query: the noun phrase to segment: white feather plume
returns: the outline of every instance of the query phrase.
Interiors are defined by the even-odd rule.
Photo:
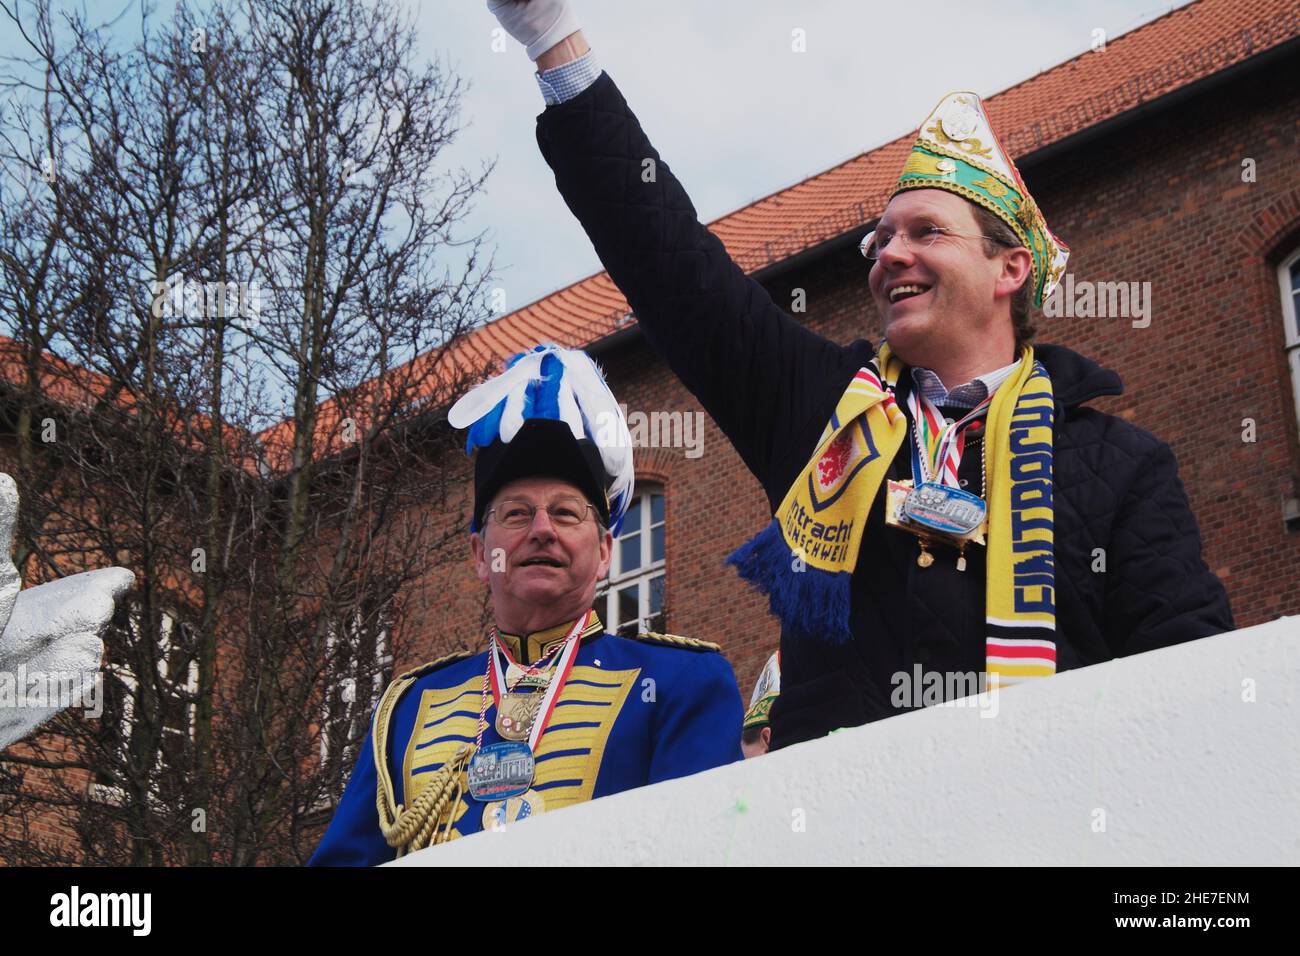
[[[632,440],[623,411],[608,387],[598,366],[586,353],[575,350],[566,350],[558,354],[566,370],[562,391],[571,389],[577,405],[581,408],[588,433],[599,449],[606,471],[614,480],[609,491],[611,503],[618,502],[620,514],[631,497],[634,485],[634,474]]]
[[[499,428],[499,438],[508,444],[515,436],[524,423],[523,412],[530,384],[543,380],[541,369],[544,358],[552,354],[559,359],[563,370],[556,394],[560,420],[565,422],[576,440],[590,439],[598,446],[606,473],[614,479],[609,491],[612,511],[619,516],[625,511],[634,487],[632,440],[624,414],[595,362],[582,351],[549,346],[541,350],[526,353],[503,373],[475,387],[453,405],[448,415],[449,424],[458,429],[470,428],[505,400]]]
[[[510,368],[480,384],[465,394],[453,405],[448,414],[448,420],[453,428],[466,429],[493,410],[500,402],[518,392],[520,408],[528,384],[540,376],[541,357],[544,353],[527,353]],[[519,425],[515,425],[516,433]]]

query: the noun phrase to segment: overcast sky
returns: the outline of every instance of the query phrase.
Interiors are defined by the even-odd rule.
[[[654,0],[575,0],[575,9],[602,67],[615,79],[661,155],[672,166],[705,223],[915,129],[944,94],[958,88],[989,96],[1089,49],[1095,28],[1105,30],[1108,41],[1185,3],[1154,0],[1002,0],[996,3],[955,0],[798,0]],[[497,246],[497,273],[511,311],[602,269],[587,239],[561,199],[534,139],[535,118],[544,106],[523,48],[508,39],[506,52],[493,53],[491,32],[497,24],[481,0],[424,0],[417,5],[421,47],[448,63],[472,86],[463,100],[465,131],[444,155],[450,164],[477,170],[485,157],[499,162],[466,228],[489,231]],[[805,30],[807,52],[791,51],[792,30]]]

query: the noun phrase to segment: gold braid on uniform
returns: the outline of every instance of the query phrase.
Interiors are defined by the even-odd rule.
[[[469,744],[462,744],[452,759],[430,777],[429,781],[409,807],[403,807],[395,802],[395,792],[387,765],[387,736],[392,713],[403,692],[424,673],[451,660],[469,656],[463,652],[451,655],[402,675],[387,688],[376,709],[372,731],[373,754],[377,773],[376,802],[380,828],[388,845],[397,850],[397,857],[447,841],[450,836],[452,818],[464,792],[463,780],[473,749]]]
[[[716,643],[678,635],[644,631],[632,636],[637,640],[644,642],[694,650],[720,652],[722,648]]]
[[[396,815],[390,815],[384,793],[378,793],[377,800],[381,830],[389,846],[397,850],[397,857],[447,841],[450,835],[452,816],[464,792],[461,780],[472,750],[470,745],[462,744],[454,758],[432,775],[427,785],[409,808],[396,807]]]

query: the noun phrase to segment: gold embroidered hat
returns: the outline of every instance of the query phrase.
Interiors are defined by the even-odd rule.
[[[771,655],[757,681],[751,697],[750,705],[743,720],[742,730],[768,725],[770,721],[770,710],[780,692],[780,659],[779,651]]]
[[[1040,306],[1061,279],[1069,253],[1068,247],[1051,232],[1013,162],[996,137],[978,95],[962,91],[946,95],[922,125],[892,196],[907,189],[936,188],[952,192],[991,211],[1009,226],[1032,255],[1032,277],[1035,307]]]

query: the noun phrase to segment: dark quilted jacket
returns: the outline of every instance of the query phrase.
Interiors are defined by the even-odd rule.
[[[811,455],[816,440],[853,374],[875,354],[868,341],[842,345],[814,334],[778,307],[759,283],[745,275],[699,220],[687,194],[647,138],[612,79],[604,73],[589,89],[564,104],[548,107],[538,120],[537,140],[568,206],[581,222],[608,273],[625,295],[650,342],[723,430],[776,507]],[[1043,344],[1034,350],[1051,375],[1056,401],[1054,479],[1058,671],[1230,630],[1234,626],[1224,588],[1202,561],[1198,530],[1169,448],[1144,430],[1083,405],[1093,397],[1122,392],[1118,375],[1067,349]],[[955,553],[939,547],[932,567],[918,568],[916,539],[882,524],[883,496],[877,496],[852,584],[851,642],[841,646],[782,638],[782,692],[772,712],[774,746],[783,746],[910,709],[912,700],[891,701],[896,675],[922,672],[977,673],[984,669],[984,549],[972,549],[966,572],[955,569]],[[980,456],[967,451],[959,477],[978,487]],[[893,477],[910,477],[905,445],[895,461]],[[904,410],[910,376],[902,376],[898,398]]]

